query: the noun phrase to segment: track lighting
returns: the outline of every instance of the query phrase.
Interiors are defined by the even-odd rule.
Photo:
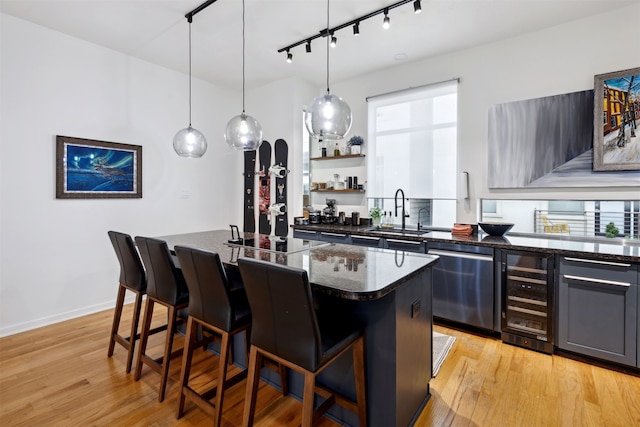
[[[390,26],[390,19],[388,15],[388,11],[389,10],[385,9],[384,14],[383,25],[382,25],[384,29],[388,29]]]
[[[286,62],[288,63],[292,63],[293,58],[293,54],[291,53],[287,50],[287,55]]]
[[[413,4],[415,14],[421,13],[421,0],[399,0],[399,1],[379,9],[375,10],[344,23],[335,26],[322,29],[314,34],[299,41],[278,49],[278,53],[286,52],[288,60],[290,60],[289,55],[290,50],[301,45],[306,44],[306,51],[311,53],[311,42],[318,38],[327,38],[326,43],[334,48],[337,41],[336,32],[348,27],[352,27],[353,35],[357,37],[360,33],[359,25],[361,22],[379,15],[384,15],[382,27],[387,30],[390,26],[390,21],[389,12],[393,9],[397,8],[406,4]],[[208,0],[210,2],[217,0]]]

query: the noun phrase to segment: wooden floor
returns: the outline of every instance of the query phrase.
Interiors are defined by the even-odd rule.
[[[118,345],[112,359],[106,357],[112,311],[107,311],[0,339],[0,426],[171,426],[209,425],[212,421],[198,408],[188,403],[186,415],[178,421],[175,417],[180,362],[178,358],[173,362],[165,402],[157,403],[159,375],[144,367],[141,381],[135,382],[132,375],[124,372],[126,352]],[[504,344],[500,341],[436,325],[437,331],[455,336],[457,340],[436,378],[431,381],[432,398],[418,419],[416,426],[640,426],[640,377],[584,363],[556,355],[550,356]],[[256,420],[257,426],[298,426],[301,404],[292,397],[282,397],[276,389],[261,383]],[[234,427],[241,423],[245,381],[230,390],[225,400],[223,426]],[[216,357],[199,350],[196,354],[199,362],[192,371],[201,370],[215,371]],[[204,384],[215,379],[202,375],[193,380]],[[330,420],[323,418],[319,426],[336,426]],[[163,313],[158,309],[154,322],[163,321]],[[123,315],[123,329],[130,312],[128,306]],[[157,347],[164,337],[158,335],[153,341]]]

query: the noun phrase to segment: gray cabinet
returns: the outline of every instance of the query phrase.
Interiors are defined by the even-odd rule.
[[[494,330],[494,252],[492,248],[479,246],[429,242],[427,253],[440,256],[440,262],[433,266],[433,314],[437,317],[489,330]]]
[[[637,366],[638,339],[638,264],[622,262],[614,262],[565,256],[559,257],[558,294],[558,325],[557,346],[562,349],[605,360],[631,366]]]
[[[319,231],[302,230],[294,228],[293,237],[298,238],[312,240],[317,240],[332,243],[349,244],[358,246],[375,247],[399,251],[423,253],[426,253],[427,249],[426,241],[415,241],[381,237],[364,236],[353,234]]]

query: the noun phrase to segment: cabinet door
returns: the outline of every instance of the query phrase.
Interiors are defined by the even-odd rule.
[[[564,256],[560,263],[559,279],[558,334],[558,347],[578,353],[636,367],[638,301],[637,266],[631,264],[578,259]]]

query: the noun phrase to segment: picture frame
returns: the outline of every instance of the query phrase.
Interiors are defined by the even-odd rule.
[[[56,199],[95,199],[118,198],[142,198],[142,146],[64,136],[57,135],[56,140]]]
[[[593,171],[619,171],[640,170],[640,104],[640,67],[594,76],[594,112]]]

